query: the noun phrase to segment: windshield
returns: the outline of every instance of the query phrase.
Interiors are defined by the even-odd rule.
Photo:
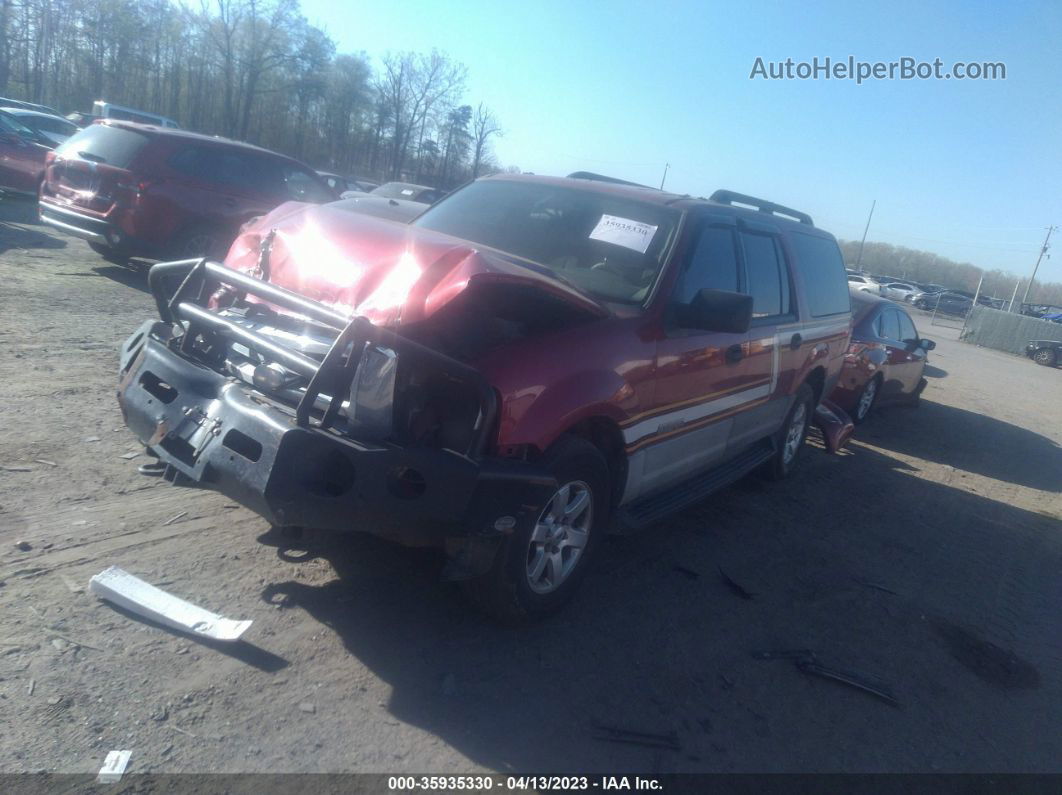
[[[663,265],[677,229],[681,213],[673,208],[593,191],[532,182],[490,180],[470,184],[420,215],[412,224],[492,247],[543,266],[590,294],[611,301],[634,304],[644,302]]]

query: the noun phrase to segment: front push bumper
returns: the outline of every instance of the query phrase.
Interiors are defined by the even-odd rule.
[[[188,355],[170,322],[148,321],[127,340],[122,351],[118,400],[126,423],[139,440],[167,465],[167,476],[174,484],[215,489],[274,523],[326,530],[367,532],[410,545],[443,545],[454,557],[474,540],[493,541],[533,525],[557,488],[555,478],[532,463],[440,448],[407,446],[359,439],[293,408]],[[187,318],[186,305],[171,301],[163,313]]]

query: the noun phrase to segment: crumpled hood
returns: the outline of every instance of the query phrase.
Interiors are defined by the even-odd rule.
[[[246,225],[231,247],[224,264],[236,270],[256,273],[262,240],[274,232],[268,259],[268,280],[348,315],[362,315],[379,325],[409,324],[428,318],[470,287],[489,283],[531,286],[585,312],[589,318],[608,315],[607,308],[552,274],[549,270],[443,234],[326,205],[289,202]]]

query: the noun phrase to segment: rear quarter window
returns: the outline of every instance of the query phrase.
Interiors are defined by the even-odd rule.
[[[83,129],[70,138],[56,150],[58,156],[92,160],[119,168],[128,168],[149,141],[148,136],[139,132],[102,124],[93,124]]]
[[[806,298],[812,317],[820,317],[851,312],[851,307],[848,280],[840,250],[834,240],[800,232],[792,232],[790,239],[796,254],[806,292]]]

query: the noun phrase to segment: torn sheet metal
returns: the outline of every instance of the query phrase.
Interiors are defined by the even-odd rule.
[[[113,566],[90,579],[90,590],[99,597],[142,616],[190,634],[221,641],[237,641],[251,625],[252,620],[232,620],[211,612],[172,595],[130,574],[117,566]]]
[[[118,751],[110,751],[107,755],[103,765],[99,772],[97,779],[97,783],[114,783],[119,782],[126,769],[131,755],[131,750],[122,750]]]

